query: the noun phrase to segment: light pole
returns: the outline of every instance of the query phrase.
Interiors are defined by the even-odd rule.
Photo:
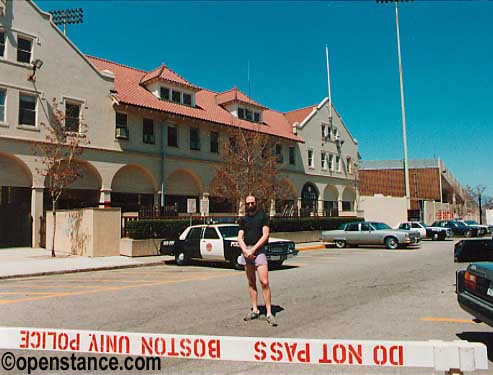
[[[410,208],[410,200],[409,177],[408,161],[407,152],[407,145],[406,122],[405,110],[404,97],[403,78],[402,69],[402,62],[400,44],[400,36],[398,16],[398,2],[409,1],[414,1],[412,0],[375,0],[379,3],[395,2],[396,22],[397,43],[398,55],[398,59],[400,82],[401,109],[402,121],[403,144],[404,158],[403,162],[405,178],[405,189],[408,208]]]
[[[66,24],[74,24],[83,23],[83,8],[75,8],[73,9],[57,10],[49,11],[52,15],[52,21],[57,25],[64,25],[63,31],[66,36]]]

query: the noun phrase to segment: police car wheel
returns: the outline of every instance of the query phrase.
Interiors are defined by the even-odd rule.
[[[175,255],[175,263],[179,266],[183,266],[187,264],[188,262],[188,258],[186,254],[182,251],[181,251],[176,254]]]
[[[434,234],[433,232],[432,239],[433,241],[437,241],[439,238],[439,234],[435,232]]]
[[[276,269],[281,268],[281,267],[283,263],[282,259],[281,261],[270,261],[269,264],[269,268],[272,269]]]
[[[236,270],[243,270],[244,268],[244,266],[238,263],[237,258],[232,258],[234,259],[230,259],[229,262],[232,268]]]

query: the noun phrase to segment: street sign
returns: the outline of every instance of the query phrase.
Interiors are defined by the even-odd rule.
[[[204,199],[200,200],[200,211],[204,216],[208,216],[209,214],[209,200],[207,199]]]
[[[194,199],[187,199],[187,213],[192,214],[196,213],[196,200]]]

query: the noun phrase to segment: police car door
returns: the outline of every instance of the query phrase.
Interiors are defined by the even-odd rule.
[[[225,260],[224,253],[224,243],[216,228],[212,226],[206,227],[203,233],[203,238],[201,239],[200,250],[202,258],[204,259]]]

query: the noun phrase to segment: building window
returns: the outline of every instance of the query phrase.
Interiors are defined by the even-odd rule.
[[[149,144],[153,144],[155,143],[154,130],[154,123],[152,119],[145,119],[144,117],[143,122],[143,143]]]
[[[193,150],[200,150],[200,136],[199,129],[197,128],[191,128],[190,131],[190,149]]]
[[[321,134],[323,139],[326,139],[327,138],[327,134],[328,126],[324,124],[322,124],[321,127]]]
[[[248,109],[245,109],[245,119],[248,121],[252,121],[252,111]]]
[[[254,112],[254,122],[260,122],[260,113],[258,112]]]
[[[335,127],[333,127],[332,130],[332,134],[334,139],[338,139],[337,138],[339,135],[338,129]]]
[[[353,173],[352,172],[352,162],[351,157],[347,157],[346,160],[346,172],[349,174]]]
[[[127,115],[128,114],[117,112],[116,112],[116,135],[115,133],[116,138],[123,139],[128,139]]]
[[[276,158],[277,163],[282,163],[283,161],[282,149],[282,145],[280,144],[276,144],[275,148],[275,152]]]
[[[291,165],[295,165],[295,147],[289,147],[289,164]]]
[[[341,162],[340,164],[341,159],[340,161],[340,156],[337,155],[335,159],[336,167],[336,169],[339,173],[341,170],[341,164],[340,166]]]
[[[192,96],[189,94],[184,93],[183,96],[183,104],[190,106],[192,105]]]
[[[164,87],[160,87],[160,98],[163,100],[169,100],[170,98],[170,90],[168,88]]]
[[[80,122],[80,104],[66,102],[65,107],[65,131],[74,132],[79,132]]]
[[[17,60],[18,62],[29,63],[31,62],[31,60],[32,40],[19,36],[18,35],[17,45],[18,43],[17,50]]]
[[[342,211],[353,211],[353,202],[349,201],[342,201]]]
[[[243,119],[245,118],[244,109],[242,108],[238,108],[238,118]]]
[[[178,147],[177,128],[178,127],[172,126],[168,126],[167,135],[168,135],[167,139],[167,143],[169,147]]]
[[[5,32],[2,30],[0,30],[0,57],[4,57],[5,53]]]
[[[172,102],[177,103],[181,103],[181,93],[178,91],[173,90],[172,93]]]
[[[333,171],[334,169],[334,159],[333,154],[329,154],[328,161],[328,166],[330,171]]]
[[[213,153],[219,153],[219,133],[217,132],[212,131],[210,134],[210,152]]]
[[[35,126],[36,122],[36,96],[25,94],[20,94],[19,99],[19,125],[30,125]]]
[[[6,90],[4,90],[0,89],[0,123],[2,122],[6,122],[5,116],[5,112],[6,94]]]
[[[321,168],[323,169],[327,169],[326,160],[326,156],[325,152],[321,152]]]
[[[310,168],[314,168],[313,151],[314,150],[308,150],[308,165]]]

